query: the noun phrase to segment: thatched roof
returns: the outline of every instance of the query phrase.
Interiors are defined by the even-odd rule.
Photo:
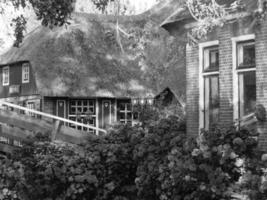
[[[168,86],[179,95],[184,92],[185,84],[185,74],[179,73],[179,70],[185,71],[179,67],[179,60],[171,63],[166,72],[162,74],[162,78],[167,80],[159,84],[156,84],[155,76],[151,75],[152,70],[145,68],[140,65],[140,60],[133,58],[134,51],[128,54],[128,52],[122,53],[120,48],[116,42],[112,42],[112,34],[110,34],[114,29],[116,19],[108,16],[85,14],[79,14],[74,14],[70,25],[66,27],[59,27],[51,29],[44,27],[39,27],[28,35],[24,40],[20,48],[12,48],[6,53],[0,57],[0,64],[15,62],[22,60],[27,60],[31,62],[36,78],[37,87],[40,93],[45,96],[78,96],[119,97],[142,97],[154,95],[158,93],[164,88]],[[126,30],[133,27],[144,28],[148,21],[147,16],[152,16],[152,13],[144,13],[146,14],[133,17],[127,17],[119,19],[121,26]],[[174,39],[163,29],[158,32],[160,36],[158,44],[154,45],[159,47],[166,41],[171,41]],[[158,57],[165,57],[164,44],[158,51]],[[122,43],[128,48],[127,39]]]

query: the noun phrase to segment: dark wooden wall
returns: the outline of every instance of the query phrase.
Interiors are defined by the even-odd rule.
[[[0,98],[5,98],[9,97],[20,96],[33,95],[38,94],[36,84],[35,77],[34,77],[31,65],[30,66],[30,78],[29,83],[22,83],[22,64],[26,62],[19,62],[17,63],[16,63],[8,65],[4,65],[0,66]],[[9,76],[10,74],[9,81],[9,85],[5,86],[3,86],[3,76],[2,74],[3,70],[2,70],[5,66],[9,66]],[[20,92],[18,93],[13,94],[9,94],[9,87],[13,85],[19,85],[20,87]]]

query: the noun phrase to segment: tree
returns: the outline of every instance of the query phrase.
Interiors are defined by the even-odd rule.
[[[4,0],[0,0],[0,14],[3,14],[5,11],[5,6],[10,4],[16,9],[23,9],[28,6],[32,7],[36,15],[38,20],[40,20],[42,25],[52,28],[55,26],[62,26],[70,23],[68,21],[70,18],[71,14],[74,10],[76,0],[60,0],[56,1],[52,0],[9,0],[11,1]],[[12,23],[15,27],[14,31],[14,35],[16,39],[14,46],[18,47],[21,42],[22,42],[26,28],[27,21],[23,15],[20,15],[12,20]],[[115,0],[89,0],[94,3],[99,10],[104,10],[110,2]]]
[[[193,29],[191,33],[192,39],[198,39],[204,37],[209,32],[216,26],[222,26],[226,21],[226,17],[231,11],[244,8],[242,4],[242,0],[177,0],[181,5],[181,10],[188,9],[192,17],[198,22],[198,26]],[[51,0],[0,0],[0,14],[5,12],[4,6],[8,4],[12,4],[15,9],[24,8],[28,6],[32,7],[36,15],[38,20],[40,20],[42,25],[52,28],[55,26],[61,26],[69,24],[69,20],[74,9],[76,0],[61,0],[57,1]],[[16,40],[14,46],[19,46],[23,39],[26,25],[27,21],[22,14],[14,19],[12,23],[15,25],[14,33]],[[125,8],[120,0],[87,0],[93,2],[97,9],[103,12],[107,7],[111,3],[116,3],[117,9],[116,16],[124,12]],[[265,15],[266,9],[262,0],[258,0],[259,8],[255,15],[257,19],[258,18],[262,19]],[[117,28],[117,33],[122,31]],[[118,36],[118,42],[120,39]],[[124,49],[121,47],[122,51]],[[163,1],[165,0],[158,0]]]

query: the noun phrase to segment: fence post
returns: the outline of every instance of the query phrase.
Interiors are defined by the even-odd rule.
[[[56,137],[60,130],[62,123],[58,120],[57,119],[54,123],[53,128],[51,135],[51,139],[53,142],[56,138]]]

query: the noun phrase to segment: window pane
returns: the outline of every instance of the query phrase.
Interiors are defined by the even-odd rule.
[[[218,50],[211,50],[210,53],[210,61],[209,68],[218,68],[219,64],[219,54]]]
[[[87,106],[86,108],[85,106],[83,109],[83,114],[86,114],[88,110]]]
[[[24,63],[22,66],[22,82],[25,83],[29,82],[29,64],[28,63]]]
[[[119,117],[121,118],[119,119],[125,119],[125,113],[120,113]]]
[[[255,67],[255,46],[254,42],[245,42],[247,43],[242,43],[238,44],[237,51],[238,51],[237,53],[238,59],[237,57],[238,63],[238,68],[251,68]]]
[[[87,103],[87,101],[83,101],[83,105],[85,106],[89,105]]]
[[[76,108],[75,107],[71,107],[71,111],[70,114],[75,114],[76,112]]]
[[[89,106],[94,106],[94,101],[89,101]]]
[[[134,120],[138,120],[139,119],[139,115],[138,112],[134,112],[133,114],[133,118]]]
[[[35,108],[35,103],[33,102],[28,102],[26,106],[28,108],[34,110]],[[35,114],[31,112],[28,112],[28,116],[29,115],[33,117],[35,116]]]
[[[92,117],[89,121],[90,126],[91,125],[95,125],[95,119],[93,118]]]
[[[255,50],[254,45],[250,45],[248,46],[244,46],[244,65],[255,65]]]
[[[89,108],[89,113],[92,114],[94,114],[94,108],[92,107]]]
[[[131,120],[132,116],[132,113],[127,113],[127,119],[130,120]]]
[[[239,73],[239,116],[240,118],[249,114],[255,111],[256,99],[256,75],[255,71],[251,72]]]
[[[9,83],[9,67],[5,67],[4,69],[3,67],[3,85],[8,85]]]
[[[131,111],[131,104],[129,103],[127,103],[127,110],[130,111]]]
[[[219,52],[218,47],[212,47],[204,49],[203,61],[204,71],[218,71],[219,67]]]
[[[210,125],[214,125],[218,123],[219,119],[219,86],[218,81],[219,81],[217,76],[215,76],[210,78],[210,114],[209,112],[210,118]]]
[[[204,128],[207,130],[212,126],[217,124],[219,120],[219,81],[218,76],[207,76],[209,77],[205,77],[205,78],[204,103],[205,106],[204,111]]]
[[[124,110],[125,110],[125,105],[126,107],[125,103],[120,103],[119,107],[121,111]]]
[[[80,115],[82,112],[82,107],[78,107],[77,110],[77,111]]]

